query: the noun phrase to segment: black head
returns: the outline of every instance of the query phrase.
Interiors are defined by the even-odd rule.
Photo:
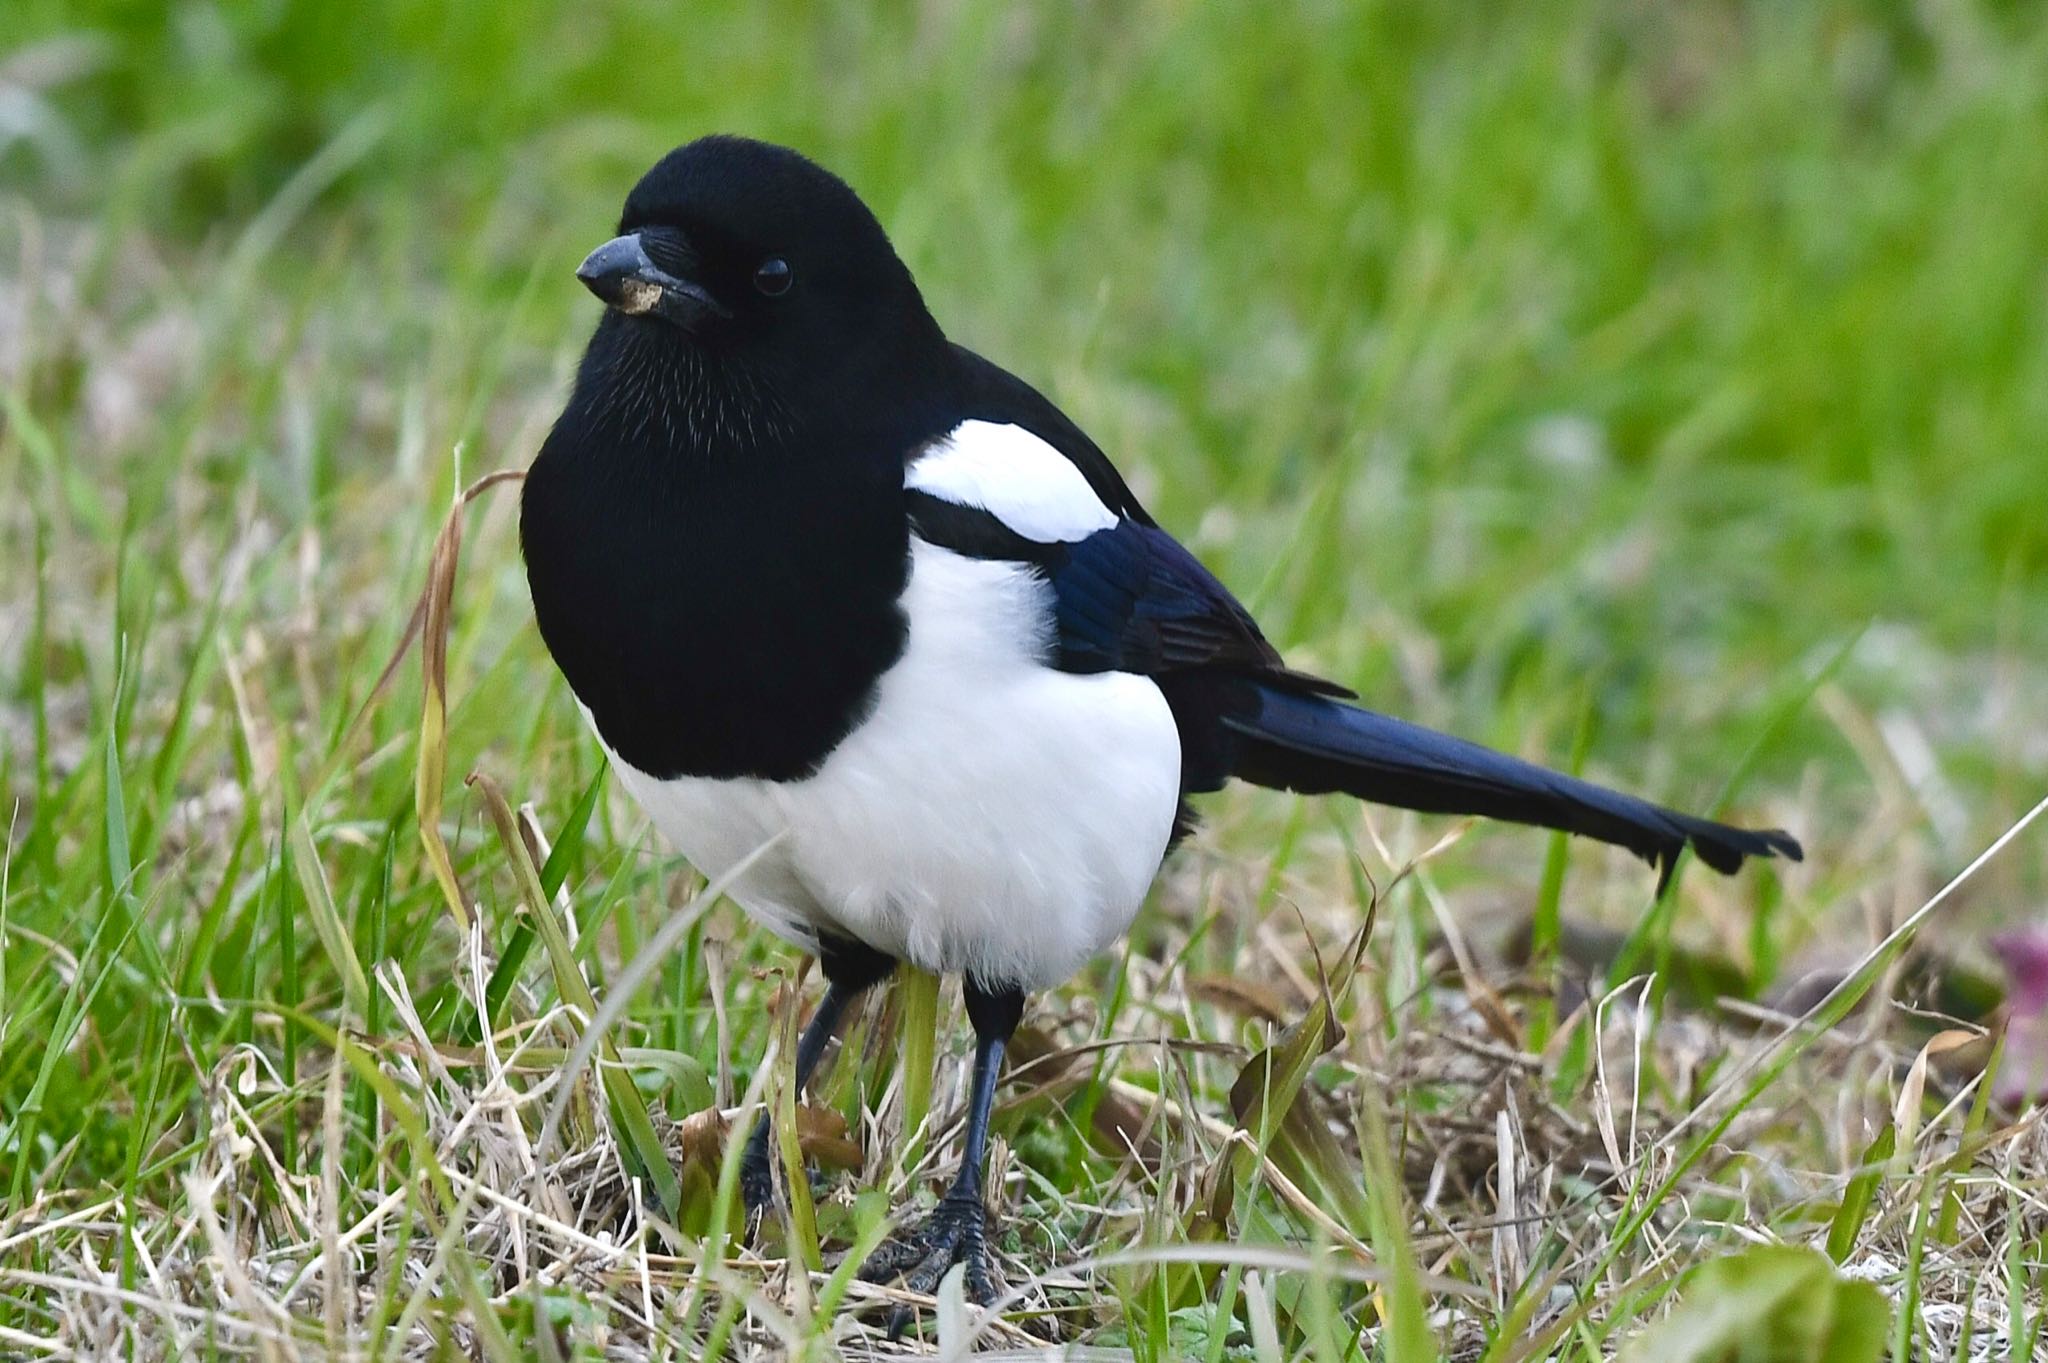
[[[749,383],[771,382],[786,404],[790,382],[806,384],[805,394],[856,388],[885,366],[899,373],[906,358],[943,350],[943,338],[876,218],[843,181],[793,150],[736,136],[700,138],[668,154],[643,176],[627,198],[617,237],[590,253],[577,275],[613,312],[609,327],[631,327],[636,345],[685,348],[715,369],[724,360]]]

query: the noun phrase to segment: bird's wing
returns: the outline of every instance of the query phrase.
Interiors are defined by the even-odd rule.
[[[1037,436],[1072,464],[1081,474],[1101,504],[1118,515],[1150,527],[1154,522],[1109,458],[1064,412],[1022,379],[964,347],[953,345],[950,350],[970,408],[969,415],[993,422],[1019,426]]]
[[[917,454],[907,468],[905,482],[911,525],[921,540],[972,557],[1031,565],[1052,587],[1056,667],[1074,672],[1122,671],[1157,677],[1197,669],[1260,677],[1291,689],[1326,694],[1350,694],[1332,683],[1290,672],[1245,609],[1195,557],[1158,526],[1112,509],[1082,466],[1030,428],[1006,422],[967,420]]]
[[[919,538],[965,555],[1031,565],[1053,587],[1054,665],[1073,672],[1125,671],[1154,678],[1173,710],[1183,746],[1183,790],[1214,790],[1228,777],[1304,792],[1342,791],[1374,801],[1423,811],[1487,815],[1590,836],[1628,848],[1669,872],[1680,850],[1689,844],[1711,868],[1729,873],[1747,856],[1800,856],[1799,843],[1777,830],[1757,832],[1695,818],[1332,699],[1353,694],[1327,681],[1288,670],[1241,604],[1183,547],[1153,523],[1101,451],[1029,385],[965,351],[976,416],[915,454],[905,477],[911,523]]]

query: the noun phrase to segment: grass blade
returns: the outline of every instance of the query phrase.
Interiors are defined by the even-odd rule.
[[[595,1032],[600,1009],[577,964],[561,924],[555,919],[552,898],[542,891],[539,871],[528,853],[511,808],[494,782],[479,774],[470,778],[481,794],[527,901],[531,918],[551,958],[558,990],[565,1001],[580,1011]],[[653,1127],[646,1104],[611,1040],[603,1039],[597,1044],[602,1056],[600,1076],[613,1122],[619,1133],[622,1150],[634,1169],[655,1191],[666,1216],[672,1221],[680,1215],[681,1191],[677,1175]]]
[[[1865,634],[1861,628],[1844,640],[1820,667],[1774,706],[1748,749],[1729,776],[1707,812],[1718,815],[1747,778],[1765,752],[1770,751],[1793,720],[1806,708],[1820,689],[1838,673]],[[1635,922],[1607,974],[1609,982],[1627,980],[1642,970],[1646,956],[1654,957],[1658,965],[1657,997],[1661,1000],[1671,951],[1670,929],[1678,900],[1678,886],[1690,852],[1686,852],[1663,883],[1649,911]]]
[[[1863,1153],[1857,1171],[1849,1180],[1840,1206],[1831,1221],[1825,1249],[1829,1258],[1838,1265],[1844,1263],[1852,1252],[1873,1205],[1877,1189],[1895,1151],[1897,1136],[1896,1125],[1888,1121]]]
[[[609,772],[600,765],[558,835],[540,872],[540,890],[552,900],[566,879],[569,866],[580,851],[588,823],[596,807]],[[503,1010],[534,941],[534,927],[524,916],[516,921],[486,986],[486,1025],[495,1031],[503,1022]]]
[[[334,900],[324,865],[321,861],[306,822],[303,806],[287,815],[286,843],[288,856],[307,911],[324,950],[340,979],[349,1017],[365,1018],[369,1005],[368,980],[353,947],[351,935]]]
[[[896,1165],[907,1170],[915,1167],[921,1157],[926,1138],[936,1057],[937,1018],[940,982],[937,976],[907,964],[900,966],[896,976],[896,995],[900,1009],[902,1120],[902,1143]]]

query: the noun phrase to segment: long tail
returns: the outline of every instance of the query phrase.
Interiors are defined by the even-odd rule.
[[[1485,816],[1583,835],[1624,847],[1668,872],[1680,850],[1690,843],[1701,861],[1722,874],[1735,872],[1747,856],[1803,857],[1800,843],[1782,831],[1751,831],[1683,814],[1428,729],[1321,697],[1300,695],[1260,686],[1258,711],[1227,716],[1224,722],[1242,737],[1233,774],[1257,784],[1309,793],[1340,791],[1373,802],[1425,812]]]

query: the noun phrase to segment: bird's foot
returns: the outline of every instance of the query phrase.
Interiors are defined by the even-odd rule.
[[[751,1228],[759,1225],[775,1207],[775,1190],[769,1145],[765,1137],[767,1127],[764,1121],[747,1143],[743,1151],[739,1179],[739,1186],[747,1224]]]
[[[934,1295],[943,1279],[955,1265],[965,1265],[965,1297],[979,1306],[994,1303],[1001,1280],[989,1242],[988,1213],[979,1196],[955,1193],[947,1195],[927,1218],[916,1226],[897,1233],[878,1247],[860,1267],[860,1279],[883,1284],[899,1278],[904,1289],[926,1296]],[[913,1308],[905,1304],[893,1307],[887,1324],[890,1339],[899,1338],[916,1315]]]
[[[746,1224],[750,1238],[783,1204],[783,1196],[778,1188],[774,1166],[780,1157],[765,1134],[750,1139],[743,1151],[739,1176],[739,1187]],[[828,1194],[830,1185],[825,1175],[819,1170],[806,1170],[813,1202],[819,1201]],[[769,1128],[765,1124],[756,1131],[766,1133]]]

